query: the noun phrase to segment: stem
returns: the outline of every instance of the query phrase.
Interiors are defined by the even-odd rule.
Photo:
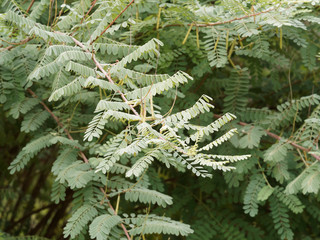
[[[104,195],[107,200],[107,202],[110,208],[114,213],[114,215],[117,215],[115,210],[111,204],[109,199],[108,199],[107,195],[103,189],[101,187],[100,190]],[[128,240],[131,240],[131,237],[130,237],[128,232],[126,228],[122,222],[121,225],[121,226],[124,231],[126,236]]]
[[[26,11],[27,14],[33,5],[35,1],[36,0],[32,0],[27,10]]]
[[[201,24],[195,23],[193,24],[194,26],[199,27],[204,27],[220,25],[230,23],[235,21],[244,19],[252,17],[255,17],[262,14],[270,12],[276,9],[274,8],[270,8],[272,9],[267,10],[252,14],[239,17],[224,21],[220,21],[213,23],[207,23]],[[181,24],[170,24],[172,25],[167,25],[163,27],[180,26],[185,26]],[[192,24],[193,23],[189,24],[187,25],[189,26],[193,25]]]
[[[24,220],[28,218],[34,214],[38,213],[48,208],[55,207],[57,206],[53,203],[48,205],[47,205],[38,209],[32,211],[22,217],[16,221],[11,224],[14,225],[15,225],[19,223],[24,221]]]
[[[94,62],[97,68],[103,73],[110,83],[115,84],[113,80],[111,78],[109,74],[105,71],[101,65],[96,59],[94,54],[92,54],[92,59]],[[86,52],[91,54],[91,52],[79,41],[72,37],[72,38],[76,45],[77,45],[82,48]],[[124,95],[119,89],[118,92],[123,100],[127,103],[128,101]],[[133,113],[137,116],[139,116],[138,112],[134,109],[132,105],[128,104]],[[62,34],[61,32],[60,34]]]
[[[110,83],[115,84],[108,73],[104,70],[100,63],[96,60],[95,55],[88,50],[81,42],[72,37],[72,38],[76,45],[77,45],[83,49],[85,51],[91,54],[92,54],[92,59],[94,62],[96,66],[106,77]],[[128,101],[123,93],[119,90],[117,92],[119,93],[124,102],[128,104],[133,113],[137,116],[140,117],[139,113],[134,109],[132,105],[128,103]],[[173,147],[180,152],[184,154],[188,155],[188,154],[178,147],[174,145]],[[161,137],[158,138],[162,140],[168,142],[168,141]],[[63,33],[57,32],[56,33],[63,35]],[[171,144],[171,142],[168,143]]]
[[[269,182],[267,178],[261,165],[259,161],[259,159],[257,162],[262,174],[265,181],[270,188],[273,188]]]
[[[106,32],[108,28],[110,28],[119,17],[123,14],[134,1],[135,0],[132,0],[120,13],[106,28],[102,31],[100,35],[93,40],[91,41],[90,46],[93,43],[101,36]]]
[[[92,3],[91,7],[90,8],[84,17],[82,18],[81,23],[82,24],[85,19],[91,11],[95,5],[97,0],[94,0]]]
[[[29,37],[23,40],[18,43],[9,43],[14,45],[10,46],[7,47],[2,49],[1,52],[6,50],[10,50],[15,47],[19,45],[25,44],[26,43],[33,39],[34,38]]]
[[[60,121],[58,117],[54,115],[54,114],[43,101],[40,101],[40,103],[45,109],[52,117],[57,123],[59,127],[61,127],[67,135],[70,140],[74,140],[72,136],[71,136],[69,132],[63,125]],[[81,156],[85,163],[88,163],[88,160],[82,151],[79,151],[80,156]],[[27,90],[34,98],[38,98],[38,97],[32,90],[28,88]]]

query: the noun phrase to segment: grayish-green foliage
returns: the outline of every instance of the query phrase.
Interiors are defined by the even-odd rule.
[[[8,125],[11,118],[18,123],[24,144],[8,167],[10,174],[23,177],[25,172],[33,172],[39,164],[43,164],[44,174],[49,180],[45,187],[52,190],[46,196],[62,211],[53,216],[49,211],[42,221],[51,220],[43,231],[64,224],[61,237],[73,239],[158,239],[159,235],[176,239],[270,239],[311,239],[319,237],[319,224],[320,154],[319,150],[320,118],[319,73],[316,58],[319,49],[318,36],[320,17],[316,5],[320,1],[243,1],[227,0],[214,2],[191,0],[164,1],[138,0],[126,9],[130,2],[125,0],[105,1],[78,0],[69,2],[40,0],[35,2],[28,13],[25,1],[5,0],[0,6],[0,93],[1,115]],[[19,197],[11,213],[0,216],[11,221],[0,220],[0,229],[22,231],[14,224],[23,222],[24,215],[16,219],[18,206],[26,196]],[[7,189],[15,187],[13,183],[8,183],[0,203],[7,204],[16,196]],[[31,220],[29,233],[40,233],[41,220],[35,224]],[[19,191],[24,192],[30,184],[27,180]],[[32,208],[35,204],[28,203],[25,208]],[[35,189],[30,196],[31,200],[37,193]],[[4,239],[22,239],[8,236]],[[23,239],[42,239],[33,237]],[[212,113],[224,113],[218,116]],[[43,236],[52,237],[52,233]]]

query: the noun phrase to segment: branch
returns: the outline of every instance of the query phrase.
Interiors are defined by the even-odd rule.
[[[276,9],[274,8],[270,8],[272,9],[267,10],[252,14],[243,16],[224,21],[220,21],[212,23],[205,23],[201,24],[197,23],[192,23],[186,25],[191,26],[193,24],[193,26],[198,27],[207,27],[212,26],[221,25],[233,22],[235,21],[244,19],[257,16],[262,14],[270,12]],[[163,27],[180,26],[185,26],[182,24],[170,24]]]
[[[117,215],[117,213],[111,204],[109,199],[108,198],[106,192],[102,189],[104,188],[100,188],[100,190],[104,195],[107,200],[107,202],[111,210],[113,211],[114,215]],[[126,236],[128,240],[131,240],[131,238],[126,228],[122,222],[121,225],[121,226],[123,230],[124,231]]]
[[[61,127],[67,135],[70,140],[74,140],[72,136],[70,134],[68,130],[69,129],[66,129],[60,121],[58,117],[52,112],[44,102],[40,100],[40,103],[45,109],[52,117],[57,123],[59,127]],[[79,153],[84,162],[87,163],[89,162],[85,155],[82,151],[79,151]],[[30,89],[28,87],[27,91],[35,98],[37,98],[39,99],[37,95]]]
[[[27,14],[33,5],[35,1],[36,0],[32,0],[27,10],[26,11]]]
[[[46,208],[56,207],[56,204],[52,203],[50,204],[45,206],[38,209],[34,210],[30,212],[24,216],[22,217],[18,220],[12,223],[12,225],[16,225],[17,224],[24,221],[24,220],[28,218],[34,214],[41,212],[43,210],[48,209]]]
[[[311,150],[304,147],[303,147],[292,141],[289,140],[285,141],[294,147],[303,151],[306,152],[312,156],[317,160],[320,161],[320,156],[317,155],[312,153],[309,153],[310,151]],[[281,137],[267,130],[264,130],[268,136],[269,136],[275,139],[280,140],[284,140]],[[246,123],[242,122],[238,122],[239,125],[244,126],[249,125]],[[216,118],[220,118],[223,116],[216,114],[214,114],[214,117]]]
[[[11,44],[13,45],[11,46],[9,46],[3,49],[2,51],[9,50],[10,50],[15,47],[19,45],[25,44],[26,43],[33,39],[34,38],[27,37],[29,38],[27,38],[23,40],[18,43],[9,43],[10,42],[4,41],[8,43]],[[3,41],[5,40],[1,40]]]
[[[82,18],[81,23],[82,24],[85,19],[91,11],[95,5],[97,0],[93,0],[92,4],[90,8],[84,17]]]
[[[74,140],[72,136],[70,135],[69,131],[65,128],[64,127],[60,120],[48,107],[44,102],[40,100],[40,103],[45,109],[52,117],[57,123],[59,127],[63,128],[64,131],[67,135],[70,140]],[[99,190],[103,193],[107,200],[109,207],[111,208],[115,215],[117,215],[106,194],[103,188],[101,187],[100,186]],[[85,163],[89,163],[88,159],[82,151],[79,151],[79,153],[81,157]],[[122,227],[124,231],[126,236],[127,236],[128,240],[132,240],[131,239],[127,230],[125,226],[121,223],[121,227]],[[27,91],[35,98],[37,98],[39,99],[37,95],[30,89],[28,87]]]
[[[240,20],[248,18],[253,17],[266,13],[270,12],[276,9],[274,8],[270,8],[272,9],[267,10],[252,14],[243,16],[244,17],[238,17],[230,20],[218,22],[213,23],[201,24],[195,24],[195,26],[202,27],[212,26],[225,24],[230,23],[234,21]]]
[[[94,43],[97,39],[105,33],[109,27],[111,27],[118,18],[123,14],[134,1],[135,0],[132,0],[120,13],[115,19],[114,17],[114,19],[102,32],[102,33],[93,40],[92,40],[90,44]]]
[[[82,24],[85,19],[89,14],[95,5],[97,0],[93,0],[93,1],[90,8],[85,15],[81,20],[80,24]],[[74,33],[81,27],[79,26],[77,26],[73,31],[71,34],[71,36],[75,34]]]
[[[101,65],[96,59],[94,54],[92,54],[92,58],[97,68],[103,73],[110,83],[115,84],[113,80],[111,78],[109,74],[105,71]],[[86,52],[91,54],[91,52],[79,41],[72,37],[72,38],[76,45],[77,45],[82,48]],[[118,92],[125,103],[128,103],[128,101],[124,95],[120,90],[116,91]],[[137,116],[139,116],[138,112],[134,109],[132,105],[128,104],[133,113]],[[61,32],[60,34],[62,34]]]
[[[94,54],[92,54],[92,58],[97,68],[99,68],[101,71],[106,77],[110,83],[115,84],[113,80],[111,78],[109,74],[105,71],[101,65],[96,59]],[[138,112],[134,109],[132,105],[128,103],[128,101],[124,95],[120,90],[116,91],[118,92],[125,103],[127,103],[134,114],[139,117],[140,116]],[[72,36],[73,41],[84,50],[89,53],[91,53],[83,44],[74,38]],[[175,149],[184,154],[188,155],[188,154],[178,147],[176,146],[174,146]],[[162,140],[164,141],[168,141],[161,137],[158,138]]]

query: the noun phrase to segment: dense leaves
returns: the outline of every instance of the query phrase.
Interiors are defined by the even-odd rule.
[[[315,239],[320,236],[319,225],[320,152],[319,148],[320,122],[319,69],[317,59],[319,52],[319,1],[239,1],[229,0],[219,1],[191,0],[161,1],[147,0],[125,1],[56,0],[22,1],[4,0],[0,5],[0,163],[2,170],[0,177],[0,239],[160,239]]]

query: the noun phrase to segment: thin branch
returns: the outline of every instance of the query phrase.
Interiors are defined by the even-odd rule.
[[[61,127],[67,135],[70,140],[74,140],[72,136],[70,134],[68,130],[69,129],[66,129],[60,121],[58,117],[52,112],[44,102],[40,100],[40,103],[45,109],[52,117],[57,123],[59,127]],[[82,151],[79,151],[79,153],[84,162],[87,163],[89,162],[85,155]],[[30,89],[28,87],[27,91],[35,98],[37,98],[39,99],[37,95]]]
[[[108,73],[104,70],[100,63],[96,60],[95,55],[88,50],[81,42],[72,37],[72,38],[76,45],[77,45],[82,48],[82,49],[88,53],[92,54],[92,59],[94,62],[97,68],[101,70],[102,74],[103,73],[110,83],[115,84]],[[119,93],[124,102],[128,104],[133,113],[137,116],[140,117],[139,113],[136,111],[132,105],[128,103],[128,101],[123,93],[119,90],[117,92]],[[184,154],[188,155],[188,153],[187,153],[175,145],[172,146],[178,151]],[[167,142],[171,145],[174,144],[161,137],[158,138],[161,139],[161,140]],[[57,32],[56,33],[63,35],[63,33]]]
[[[82,24],[85,19],[89,14],[95,5],[97,0],[93,0],[93,1],[90,8],[85,15],[81,20],[80,24]],[[72,37],[77,31],[80,27],[81,26],[77,26],[73,31],[71,34]]]
[[[104,195],[107,200],[107,202],[111,210],[113,211],[114,215],[118,215],[117,214],[115,210],[111,204],[109,199],[108,198],[106,193],[103,188],[100,188],[100,190]],[[131,238],[126,228],[122,222],[121,225],[121,226],[123,230],[124,231],[126,236],[128,240],[131,240]]]
[[[38,209],[36,209],[30,212],[24,216],[22,217],[18,220],[12,223],[12,225],[15,225],[21,222],[22,222],[26,219],[34,214],[38,213],[48,208],[50,208],[54,206],[55,208],[56,204],[52,203],[52,204],[47,205]]]
[[[108,28],[110,28],[119,17],[123,14],[134,1],[135,0],[132,0],[120,13],[115,19],[114,17],[114,19],[102,32],[102,33],[93,40],[92,40],[90,44],[94,43],[96,40],[106,32]]]
[[[18,43],[9,43],[10,42],[4,41],[8,43],[11,44],[13,45],[11,46],[9,46],[1,50],[2,51],[10,50],[15,47],[26,43],[33,39],[34,38],[29,37],[23,40]],[[5,40],[1,40],[3,41]]]
[[[308,153],[310,152],[310,149],[308,149],[299,145],[293,141],[287,140],[286,142],[293,146],[294,147],[303,151],[306,152],[312,156],[317,160],[320,161],[320,156],[317,155],[312,153]],[[279,136],[267,130],[264,130],[268,136],[269,136],[280,141],[280,140],[284,140]],[[239,125],[243,126],[247,126],[249,124],[242,122],[238,122]],[[220,118],[223,116],[216,114],[214,114],[214,117],[216,118]]]
[[[32,0],[27,10],[26,11],[27,14],[33,5],[35,1],[36,0]]]
[[[193,23],[193,25],[193,26],[198,27],[207,27],[212,26],[221,25],[229,23],[240,20],[252,17],[255,17],[262,14],[270,12],[276,9],[274,8],[270,8],[272,9],[267,10],[252,14],[239,17],[224,21],[220,21],[212,23],[205,23],[201,24],[197,23]],[[168,25],[163,26],[165,27],[178,26],[185,26],[182,24],[172,24]],[[191,26],[192,24],[191,22],[190,24],[186,24],[189,26]]]
[[[94,0],[92,3],[90,8],[84,17],[82,18],[81,23],[82,24],[85,19],[89,14],[95,5],[97,0]]]
[[[57,23],[63,12],[64,7],[62,7],[59,12],[58,17],[57,15],[53,21],[52,26],[53,29],[55,27]],[[67,4],[66,3],[66,0],[64,0],[63,5]]]
[[[111,78],[109,74],[105,71],[101,65],[96,59],[94,54],[92,54],[92,58],[97,68],[103,73],[110,83],[115,84],[113,80]],[[72,38],[76,45],[77,45],[82,48],[86,52],[91,54],[91,52],[79,41],[72,37]],[[128,103],[128,101],[124,95],[119,89],[118,92],[123,100],[124,102]],[[128,104],[133,113],[137,116],[139,116],[138,112],[134,109],[132,105]],[[62,34],[61,32],[60,34]]]
[[[73,139],[69,132],[63,125],[60,120],[49,108],[44,102],[40,100],[40,103],[45,109],[52,117],[57,123],[59,127],[61,127],[67,135],[70,140],[74,140]],[[107,200],[109,207],[111,208],[115,215],[116,215],[116,213],[109,200],[106,193],[102,187],[99,187],[100,191],[103,193]],[[79,153],[84,162],[87,163],[89,162],[87,158],[83,152],[81,151],[79,151]],[[127,230],[123,224],[121,222],[121,227],[122,227],[124,231],[126,236],[127,236],[128,240],[132,240],[131,239]],[[38,98],[39,99],[37,95],[30,89],[27,89],[27,90],[34,98]]]

